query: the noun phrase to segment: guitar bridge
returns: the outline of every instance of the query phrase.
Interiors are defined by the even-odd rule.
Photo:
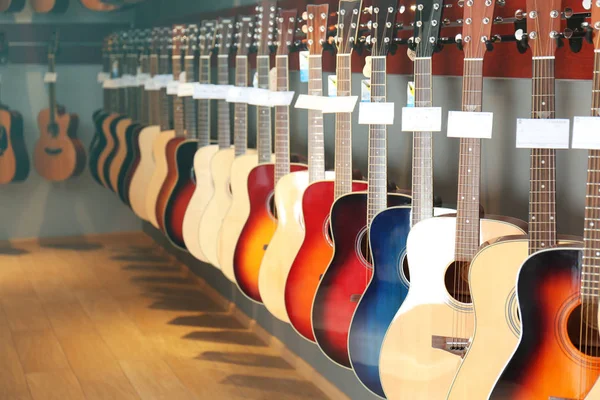
[[[467,348],[469,344],[469,339],[452,337],[438,336],[433,335],[432,338],[432,348],[439,349],[461,357],[461,359],[465,355]]]
[[[362,296],[363,295],[357,294],[352,294],[350,297],[350,301],[354,303],[358,303],[360,300]]]

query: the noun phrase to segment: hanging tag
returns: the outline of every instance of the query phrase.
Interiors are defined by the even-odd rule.
[[[229,90],[225,99],[227,102],[234,103],[247,103],[247,99],[245,101],[244,90],[248,88],[242,87],[232,86]]]
[[[56,83],[57,79],[57,73],[55,72],[46,72],[44,76],[44,83]]]
[[[273,91],[277,91],[277,73],[276,68],[272,68],[269,72],[269,90]]]
[[[150,74],[146,73],[140,73],[136,75],[137,86],[145,86],[145,83],[146,81],[151,79],[151,78]]]
[[[566,119],[517,119],[517,135],[516,148],[541,149],[569,149],[570,120]]]
[[[270,106],[288,106],[292,103],[295,93],[294,91],[279,91],[273,92],[272,90],[269,94],[269,100]]]
[[[321,112],[325,113],[352,113],[354,110],[359,96],[341,96],[339,97],[328,97],[328,101],[326,105]]]
[[[573,129],[572,148],[577,149],[600,150],[600,117],[594,117],[587,116],[583,117],[574,117]]]
[[[181,82],[177,81],[173,80],[173,81],[168,82],[166,86],[166,90],[168,95],[177,95],[178,93],[178,87],[180,83]]]
[[[337,95],[337,76],[335,75],[329,75],[328,78],[328,96],[331,97],[336,97]]]
[[[231,85],[210,85],[210,98],[212,99],[221,100],[225,100],[229,91],[231,87],[234,87]]]
[[[163,74],[161,75],[157,75],[153,78],[159,86],[161,88],[166,88],[168,84],[168,83],[173,81],[173,75],[169,74]]]
[[[441,107],[403,107],[402,112],[402,131],[407,132],[437,132],[441,131],[442,117],[442,111]]]
[[[361,102],[370,102],[371,100],[370,87],[370,79],[363,79],[365,80],[361,80]]]
[[[179,74],[179,82],[184,83],[186,82],[186,72],[184,71]]]
[[[210,98],[212,91],[211,86],[213,85],[207,84],[201,84],[197,82],[193,84],[193,93],[192,95],[194,99],[200,99],[205,100]]]
[[[149,79],[145,81],[144,85],[144,89],[147,91],[156,91],[161,89],[160,85],[159,84],[156,80],[152,79]]]
[[[299,54],[300,79],[300,82],[305,83],[307,83],[309,79],[309,51],[300,51]]]
[[[408,82],[407,87],[407,107],[414,107],[415,105],[415,87],[414,82]]]
[[[103,89],[113,89],[117,88],[117,86],[115,82],[115,79],[107,79],[103,81],[102,85]]]
[[[372,60],[371,56],[367,56],[365,59],[365,64],[363,68],[363,73],[364,77],[369,78],[371,77],[372,64]]]
[[[253,78],[252,85],[254,88],[258,88],[258,74],[259,73],[255,72]]]
[[[392,125],[394,122],[394,103],[366,102],[359,105],[359,125]]]
[[[321,111],[326,107],[329,99],[328,97],[308,95],[302,94],[298,96],[294,108]]]
[[[135,76],[128,74],[124,74],[121,78],[123,86],[126,87],[133,87],[137,86],[137,82]]]
[[[177,90],[177,96],[180,97],[189,97],[193,95],[194,91],[194,85],[191,83],[186,83],[188,82],[184,83],[179,83]]]
[[[270,107],[271,105],[269,98],[269,89],[251,88],[247,93],[248,99],[247,103],[252,105],[259,106]]]
[[[97,81],[98,83],[102,83],[108,79],[110,79],[110,74],[105,72],[99,72],[97,77]]]
[[[448,116],[447,137],[461,138],[492,139],[493,123],[493,113],[489,112],[474,112],[450,111]]]

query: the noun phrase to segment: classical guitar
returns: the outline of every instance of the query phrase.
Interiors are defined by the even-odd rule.
[[[38,173],[47,180],[54,181],[63,181],[80,174],[84,169],[86,162],[86,154],[83,146],[77,137],[76,133],[78,124],[78,117],[74,114],[67,113],[64,107],[58,105],[56,98],[56,80],[51,78],[48,83],[49,91],[49,108],[41,110],[38,115],[38,125],[40,132],[40,137],[36,144],[34,152],[34,165]],[[56,53],[58,48],[58,35],[55,35],[49,46],[48,57],[48,75],[56,77],[55,62]]]
[[[218,255],[220,268],[223,273],[230,281],[235,282],[234,266],[233,262],[236,245],[250,212],[249,196],[247,183],[249,174],[259,162],[259,158],[266,162],[270,161],[271,147],[258,148],[258,154],[254,152],[241,155],[247,146],[248,118],[247,104],[235,104],[235,111],[236,123],[234,124],[235,142],[236,152],[239,148],[240,155],[234,159],[230,170],[231,204],[224,218],[219,235]],[[253,43],[252,38],[258,36],[253,34],[253,20],[249,17],[241,19],[239,30],[236,61],[236,86],[248,86],[248,53],[251,48],[259,47],[259,58],[261,65],[268,70],[268,50],[267,45],[268,39],[262,33],[266,31],[275,17],[275,2],[264,2],[256,8],[257,14],[256,28],[261,28],[258,41]],[[270,120],[265,117],[262,124],[257,124],[257,138],[259,142],[264,142],[270,135]],[[268,85],[268,79],[264,69],[259,71],[261,75],[261,81]],[[257,116],[261,116],[260,112],[268,112],[267,108],[262,108],[257,111]]]
[[[0,0],[0,12],[5,12],[10,13],[15,12],[19,12],[23,10],[26,3],[26,1],[24,0]]]
[[[69,5],[69,0],[29,0],[31,7],[35,13],[64,13],[67,9]]]
[[[289,137],[290,133],[289,124],[289,106],[275,106],[275,163],[266,163],[256,166],[248,176],[248,191],[250,202],[250,213],[238,240],[234,256],[234,270],[237,283],[242,292],[253,301],[260,302],[259,282],[260,268],[264,255],[277,226],[277,216],[274,204],[278,201],[273,199],[274,189],[281,178],[290,173],[306,169],[306,165],[290,163]],[[276,28],[278,45],[276,55],[277,91],[288,91],[289,46],[294,40],[295,25],[297,10],[281,10],[277,18]],[[257,59],[257,66],[259,73],[259,87],[268,88],[268,56],[260,54]],[[258,110],[259,115],[258,121],[259,125],[268,123],[270,132],[270,109],[259,105]],[[266,156],[267,150],[271,148],[270,137],[264,141],[259,127],[259,156]]]
[[[600,242],[596,225],[600,216],[600,209],[597,195],[600,190],[600,152],[591,149],[588,159],[583,249],[558,248],[555,230],[555,150],[535,149],[532,153],[531,196],[537,200],[530,212],[530,226],[529,257],[524,260],[520,269],[515,269],[509,264],[510,271],[517,272],[516,295],[522,325],[518,342],[510,359],[505,365],[491,392],[490,399],[585,399],[600,375],[600,340],[597,315],[600,278]],[[555,118],[554,62],[557,45],[553,35],[560,30],[561,0],[545,1],[527,0],[527,25],[530,37],[535,35],[536,39],[529,42],[533,58],[533,118]],[[598,74],[600,67],[598,24],[600,20],[600,6],[593,1],[592,23],[595,49],[594,75]],[[598,116],[600,80],[595,75],[593,83],[592,116]]]
[[[146,206],[148,221],[157,228],[159,228],[158,222],[156,216],[156,204],[159,193],[167,173],[166,156],[166,147],[168,142],[175,137],[175,130],[173,130],[172,115],[173,117],[172,96],[167,94],[166,87],[162,87],[159,92],[159,102],[161,113],[160,121],[161,131],[157,138],[153,141],[152,154],[154,162],[154,170],[146,191]],[[183,30],[183,26],[177,25],[174,29],[164,28],[161,43],[159,58],[159,74],[171,79],[173,79],[171,68],[173,47],[172,46],[174,33],[178,34]]]
[[[305,231],[300,249],[296,254],[285,283],[285,302],[286,312],[291,324],[300,335],[310,341],[315,341],[311,319],[313,299],[321,278],[333,255],[333,246],[329,230],[329,222],[331,206],[337,198],[354,191],[363,191],[367,189],[366,182],[352,181],[352,140],[351,113],[340,113],[335,116],[335,179],[315,181],[308,186],[302,197],[302,209]],[[336,64],[337,96],[351,96],[351,59],[353,47],[356,42],[361,11],[361,0],[340,0],[335,41],[337,49]]]
[[[482,242],[501,236],[524,233],[520,221],[504,219],[481,218],[479,205],[480,189],[481,139],[460,139],[457,216],[431,218],[420,221],[410,229],[407,241],[408,272],[410,277],[410,286],[406,297],[388,330],[381,349],[380,372],[383,389],[388,398],[411,399],[446,399],[449,390],[469,340],[473,333],[473,313],[467,278],[470,263]],[[462,109],[468,112],[480,112],[482,105],[482,59],[493,18],[491,3],[482,1],[476,7],[472,4],[466,5],[466,13],[471,16],[473,28],[465,42],[472,42],[465,64]],[[415,36],[416,51],[415,70],[424,83],[419,86],[431,91],[431,57],[437,45],[443,7],[437,9],[429,2],[417,1],[418,7]]]
[[[195,180],[193,174],[194,155],[198,147],[197,117],[197,108],[196,101],[189,92],[182,98],[184,111],[185,140],[181,141],[177,138],[173,139],[167,146],[168,173],[162,190],[167,196],[165,202],[163,219],[165,234],[170,241],[180,248],[185,249],[185,243],[183,239],[183,220],[186,210],[195,188]],[[196,72],[196,66],[198,62],[198,35],[199,31],[197,25],[192,24],[187,26],[186,36],[187,40],[182,50],[185,54],[184,63],[186,82],[190,84],[197,81]],[[157,204],[157,211],[161,200],[160,195]],[[169,189],[171,181],[173,186]],[[170,152],[173,147],[174,153]],[[156,213],[159,219],[160,214]],[[173,159],[168,158],[173,155]]]
[[[350,367],[348,352],[348,335],[352,317],[359,301],[372,275],[371,252],[367,233],[375,215],[389,207],[409,204],[411,200],[409,196],[387,193],[387,155],[386,151],[387,129],[386,125],[369,125],[369,157],[368,192],[348,193],[339,197],[334,203],[331,209],[331,235],[334,246],[334,253],[315,294],[312,311],[312,324],[316,342],[324,353],[333,361],[344,367]],[[386,102],[386,59],[394,33],[398,2],[390,0],[377,3],[372,9],[373,21],[379,23],[372,49],[371,86],[371,102]]]
[[[210,162],[210,174],[212,179],[213,195],[209,201],[202,215],[199,234],[201,249],[210,264],[220,269],[218,258],[217,248],[219,239],[219,232],[225,215],[231,203],[231,193],[229,187],[231,165],[236,155],[236,149],[231,146],[230,104],[224,100],[218,100],[218,145],[219,149],[213,156]],[[224,18],[219,21],[217,28],[218,71],[218,85],[229,85],[229,58],[231,51],[233,32],[233,20],[229,18]]]
[[[23,135],[23,118],[19,112],[11,110],[4,104],[0,104],[0,184],[21,182],[27,179],[30,169],[29,157]]]
[[[193,162],[196,186],[185,212],[182,229],[184,242],[189,252],[196,258],[204,262],[209,262],[204,254],[200,245],[200,223],[206,207],[213,194],[214,190],[210,173],[210,161],[219,148],[217,145],[210,145],[211,127],[211,99],[197,99],[197,131],[198,137],[197,148]],[[215,36],[216,21],[203,21],[200,28],[199,43],[200,54],[199,59],[199,84],[211,84],[211,60],[213,51],[215,47]]]
[[[158,84],[146,84],[144,93],[141,98],[145,100],[141,106],[141,110],[145,124],[138,137],[139,155],[139,162],[131,179],[129,186],[129,199],[132,210],[142,219],[148,220],[146,204],[146,194],[155,166],[152,151],[153,145],[159,134],[161,129],[160,124],[161,115],[160,106],[160,88]],[[147,59],[148,79],[152,80],[158,75],[159,69],[159,56],[162,28],[153,28],[151,36],[150,52]]]
[[[323,116],[322,111],[308,110],[308,170],[290,173],[280,178],[275,187],[274,196],[275,211],[278,217],[277,226],[261,263],[258,283],[262,302],[272,315],[285,322],[289,322],[285,307],[285,285],[291,266],[304,238],[304,223],[302,214],[297,211],[302,209],[302,196],[308,184],[326,179]],[[322,96],[322,51],[327,39],[329,11],[329,5],[308,5],[303,17],[306,22],[306,41],[309,52],[309,66],[308,95]],[[288,47],[288,43],[279,40],[278,45]],[[327,174],[329,179],[333,179],[333,172]]]

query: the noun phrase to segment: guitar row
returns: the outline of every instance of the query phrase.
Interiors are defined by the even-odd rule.
[[[79,0],[80,4],[90,11],[100,11],[104,12],[109,11],[115,11],[127,6],[142,2],[144,0],[115,0],[111,1],[95,0]],[[69,0],[29,0],[30,5],[32,10],[37,13],[62,13],[66,12],[70,4]],[[0,12],[11,13],[15,13],[23,11],[26,4],[26,0],[0,0]]]
[[[531,148],[529,224],[512,218],[487,216],[480,211],[481,136],[460,136],[459,179],[456,210],[434,207],[432,128],[413,129],[412,194],[390,193],[387,186],[386,120],[381,113],[386,104],[386,56],[395,46],[407,44],[414,66],[414,109],[421,112],[433,106],[432,66],[443,41],[439,32],[449,25],[443,0],[417,0],[415,5],[396,0],[373,0],[370,8],[362,9],[362,0],[340,0],[338,11],[325,4],[307,6],[307,10],[278,9],[275,0],[262,0],[255,15],[110,35],[104,47],[104,108],[94,115],[96,134],[90,150],[89,166],[96,181],[117,194],[139,217],[160,229],[173,245],[221,271],[248,299],[264,305],[274,317],[291,325],[301,338],[314,343],[333,362],[352,371],[366,388],[381,398],[414,400],[457,399],[600,399],[600,338],[598,330],[600,275],[600,145],[590,145],[583,241],[556,235],[556,157],[549,130],[555,116],[554,63],[563,16],[561,0],[527,0],[527,11],[520,14],[528,33],[517,32],[519,43],[533,58],[532,118],[522,123],[536,127],[538,147]],[[335,171],[325,171],[323,108],[308,107],[308,165],[292,162],[290,155],[290,108],[283,95],[289,92],[289,52],[303,46],[307,49],[308,103],[323,103],[322,51],[336,49],[337,104],[352,95],[352,53],[357,47],[370,49],[370,109],[378,115],[369,117],[368,181],[354,180],[352,172],[352,110],[341,107],[335,113]],[[484,63],[499,12],[493,0],[462,1],[462,35],[454,39],[464,51],[462,111],[473,119],[482,111]],[[590,33],[595,49],[592,118],[600,113],[600,2],[592,1],[582,30]],[[256,89],[248,89],[250,52],[256,52]],[[256,131],[256,149],[248,148],[248,133]],[[234,82],[230,82],[230,57],[235,51]],[[256,114],[256,128],[248,126],[249,111]],[[215,57],[217,85],[211,86]],[[216,143],[210,138],[213,125],[218,132]],[[297,29],[299,10],[304,27]]]

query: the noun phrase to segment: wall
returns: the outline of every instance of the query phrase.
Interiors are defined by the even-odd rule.
[[[114,194],[96,184],[87,170],[81,176],[64,183],[51,183],[44,180],[36,173],[33,167],[27,182],[0,186],[0,213],[2,221],[0,225],[0,240],[19,238],[63,236],[121,231],[139,230],[141,226],[139,221],[128,208],[119,201]],[[22,112],[24,120],[24,135],[30,157],[39,136],[37,126],[37,113],[48,106],[47,90],[42,80],[46,65],[8,65],[0,67],[2,78],[2,99],[10,108]],[[58,100],[68,111],[80,115],[80,124],[78,133],[87,150],[94,131],[91,117],[93,112],[102,106],[102,92],[96,81],[97,74],[101,69],[100,65],[61,65],[59,57],[57,69],[58,76],[57,89]],[[112,23],[128,21],[134,16],[132,11],[107,14],[88,11],[76,1],[72,0],[69,10],[63,15],[42,15],[32,13],[29,9],[14,15],[0,14],[0,20],[4,25],[12,23],[31,23],[57,24],[64,23]]]

